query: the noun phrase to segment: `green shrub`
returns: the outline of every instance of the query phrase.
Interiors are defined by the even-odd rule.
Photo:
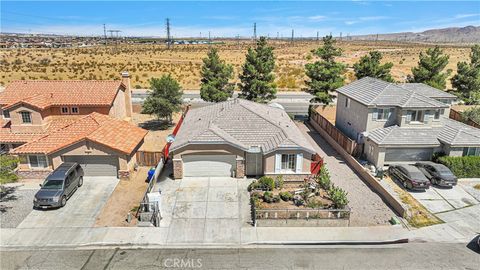
[[[331,182],[330,177],[328,170],[324,164],[321,168],[317,176],[316,177],[316,181],[319,186],[325,190],[329,190],[331,186]]]
[[[8,156],[10,155],[0,155],[0,184],[4,184],[12,182],[14,182],[18,180],[18,176],[14,173],[14,169],[16,168],[19,161],[16,157]]]
[[[288,192],[280,192],[279,194],[280,198],[284,201],[289,201],[293,199],[293,197],[292,193]]]
[[[449,168],[458,178],[476,178],[480,177],[480,156],[475,156],[453,157],[446,156],[438,158],[439,162],[443,164]]]
[[[274,197],[272,192],[266,191],[263,195],[263,201],[267,203],[272,203],[273,201],[273,197]]]
[[[263,176],[258,180],[259,186],[260,187],[268,191],[272,191],[275,187],[275,182],[273,178],[265,176]]]
[[[342,209],[346,207],[344,206],[347,206],[349,201],[347,197],[348,193],[342,189],[333,185],[332,185],[330,189],[328,190],[328,194],[333,203],[335,208],[338,209]]]
[[[280,189],[282,189],[284,184],[283,176],[279,175],[275,177],[275,188]]]
[[[323,203],[319,200],[315,199],[311,199],[307,202],[306,207],[314,209],[322,208],[323,207]]]

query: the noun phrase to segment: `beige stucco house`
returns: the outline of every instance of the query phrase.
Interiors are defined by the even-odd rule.
[[[226,176],[237,177],[266,175],[271,176],[282,175],[285,180],[301,180],[310,175],[310,164],[315,151],[284,110],[279,108],[236,98],[231,100],[195,109],[189,111],[170,149],[170,153],[173,158],[174,172],[174,177],[178,178],[194,176]]]
[[[422,160],[431,160],[433,153],[443,152],[451,156],[474,155],[480,155],[480,130],[448,118],[450,106],[455,100],[456,96],[423,84],[395,84],[372,78],[366,77],[352,83],[337,90],[338,95],[335,126],[345,134],[360,143],[364,143],[363,151],[366,158],[377,167],[400,162],[410,162]]]
[[[121,81],[16,81],[11,83],[0,95],[0,110],[4,119],[0,131],[0,141],[3,152],[8,152],[19,156],[21,160],[18,170],[18,174],[25,177],[42,177],[63,162],[79,162],[84,168],[86,175],[127,177],[135,163],[135,152],[142,144],[147,131],[137,127],[129,122],[132,112],[129,73],[123,72]]]

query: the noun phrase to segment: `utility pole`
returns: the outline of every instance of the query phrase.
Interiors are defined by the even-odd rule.
[[[342,41],[342,32],[340,32],[340,41]]]
[[[171,42],[170,35],[170,22],[169,18],[166,19],[166,23],[167,39],[167,49],[170,49]]]
[[[292,29],[291,36],[291,42],[293,45],[294,41],[294,29]]]
[[[209,30],[208,35],[208,41],[210,45],[211,42],[211,34]]]
[[[318,43],[319,39],[319,31],[317,31],[316,34],[316,40]]]
[[[237,33],[236,39],[237,45],[238,50],[240,50],[240,37]]]
[[[278,41],[279,37],[279,32],[277,32],[276,40],[277,39]]]
[[[253,36],[255,42],[257,39],[256,27],[256,23],[254,23],[254,35]]]
[[[104,44],[106,47],[107,43],[107,37],[106,30],[106,26],[107,25],[103,24],[104,36]]]

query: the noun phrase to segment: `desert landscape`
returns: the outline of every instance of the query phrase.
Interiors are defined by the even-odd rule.
[[[4,86],[14,80],[95,80],[118,79],[120,71],[127,70],[132,74],[132,88],[147,88],[149,78],[168,73],[178,80],[184,89],[198,89],[200,85],[200,71],[203,59],[211,46],[218,47],[221,57],[234,66],[235,74],[235,80],[240,71],[247,49],[255,44],[250,40],[244,40],[239,42],[232,40],[226,40],[219,44],[212,45],[175,45],[169,50],[162,44],[145,45],[133,45],[125,44],[104,46],[100,45],[82,48],[44,48],[0,49],[1,60],[0,65],[0,84]],[[352,65],[362,56],[373,50],[381,51],[384,57],[383,62],[393,62],[392,75],[398,81],[403,82],[409,73],[411,68],[417,65],[419,53],[436,44],[386,41],[340,41],[336,44],[343,49],[343,54],[337,60],[348,65],[347,82],[355,79],[353,74]],[[300,91],[304,85],[304,65],[315,60],[310,51],[322,45],[320,41],[301,41],[269,40],[270,44],[275,48],[276,65],[275,72],[277,85],[280,90],[289,91]],[[450,59],[447,68],[453,70],[452,77],[456,70],[457,61],[469,61],[470,45],[450,44],[440,44],[445,53],[449,55]],[[449,80],[446,87],[450,87]]]

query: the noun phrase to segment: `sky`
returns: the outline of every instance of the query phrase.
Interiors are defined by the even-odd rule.
[[[343,36],[352,35],[403,32],[418,32],[435,28],[458,27],[470,25],[480,26],[480,1],[474,1],[350,1],[199,1],[195,2],[183,1],[149,1],[145,2],[135,1],[36,1],[32,2],[22,1],[9,1],[1,0],[0,5],[0,32],[35,33],[98,36],[103,35],[103,24],[109,29],[121,30],[120,36],[166,36],[165,19],[170,18],[172,37],[206,37],[210,31],[211,37],[251,37],[253,33],[253,24],[256,23],[257,36],[290,37],[293,28],[295,37],[315,37],[318,30],[320,37],[330,33],[337,36],[342,32]]]

